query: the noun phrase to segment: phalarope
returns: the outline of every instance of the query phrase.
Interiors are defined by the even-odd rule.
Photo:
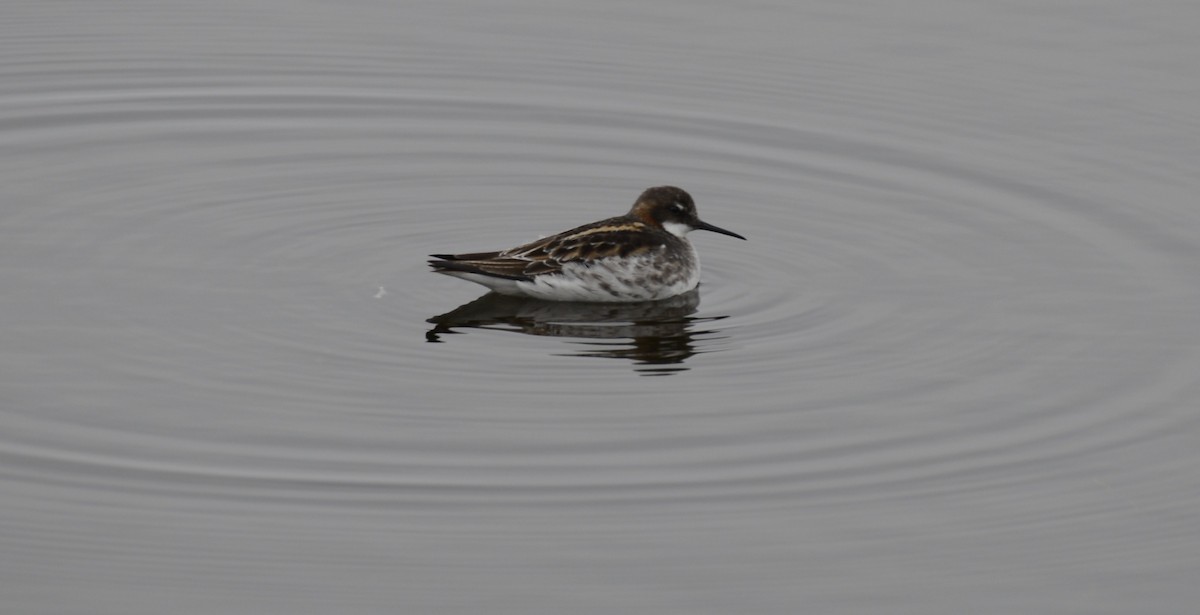
[[[743,236],[699,220],[693,198],[682,189],[670,185],[646,189],[627,214],[591,223],[520,246],[500,251],[457,254],[435,254],[429,263],[437,272],[475,282],[502,294],[558,301],[601,302],[629,302],[661,300],[695,289],[701,276],[697,253],[685,235],[692,230],[707,230],[746,240]]]

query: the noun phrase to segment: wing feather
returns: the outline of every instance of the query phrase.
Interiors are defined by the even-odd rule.
[[[428,261],[437,270],[470,272],[517,280],[532,280],[533,276],[559,273],[567,263],[590,263],[597,260],[614,257],[629,257],[650,252],[669,241],[667,233],[654,229],[639,221],[619,217],[587,225],[503,251],[459,254],[430,255],[441,260]]]

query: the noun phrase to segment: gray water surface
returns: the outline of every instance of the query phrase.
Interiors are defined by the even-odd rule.
[[[1200,125],[1200,5],[1191,2],[813,3],[335,3],[252,0],[248,2],[6,2],[0,9],[0,600],[7,614],[282,613],[1189,613],[1200,600]],[[425,254],[504,248],[624,211],[644,188],[665,183],[687,188],[704,219],[750,238],[693,233],[705,267],[699,292],[659,305],[587,307],[481,298],[484,288],[427,272]]]

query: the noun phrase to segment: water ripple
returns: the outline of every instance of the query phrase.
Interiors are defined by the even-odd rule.
[[[660,28],[703,28],[657,12],[626,24],[597,9],[587,15],[622,32],[620,46],[582,25],[543,29],[576,53],[514,43],[501,57],[487,53],[489,41],[522,41],[547,18],[514,9],[452,46],[437,46],[437,28],[393,32],[394,20],[364,20],[352,46],[331,43],[326,32],[354,21],[331,5],[283,18],[312,41],[304,50],[257,26],[228,30],[229,49],[204,39],[221,16],[193,6],[180,52],[158,58],[117,35],[132,26],[97,13],[5,19],[0,76],[0,281],[1,488],[32,512],[73,500],[110,522],[128,510],[296,521],[306,514],[370,517],[386,536],[488,535],[489,522],[538,536],[541,522],[576,541],[601,527],[630,540],[649,534],[691,538],[762,519],[775,539],[811,521],[815,544],[854,563],[854,553],[894,552],[890,530],[939,525],[984,552],[1014,536],[1060,537],[1080,518],[1100,527],[1076,542],[1031,545],[1015,562],[1150,561],[1156,548],[1187,535],[1178,504],[1196,504],[1187,474],[1200,380],[1200,286],[1195,275],[1200,217],[1193,205],[1196,111],[1162,97],[1148,108],[1136,94],[1161,85],[1151,70],[1125,71],[1131,85],[1092,97],[1112,81],[1056,68],[1019,80],[995,80],[1022,49],[939,46],[950,26],[916,44],[873,29],[886,61],[800,51],[833,43],[816,33],[783,35],[766,6],[731,17],[720,31],[765,33],[739,45],[662,45]],[[705,271],[699,292],[669,304],[592,309],[481,298],[483,289],[427,272],[426,253],[507,247],[624,210],[645,187],[678,184],[693,194],[704,219],[748,236],[748,243],[696,233]],[[67,544],[32,515],[1,525],[22,554]],[[108,56],[77,53],[99,40],[114,40]],[[128,558],[163,556],[152,543]]]

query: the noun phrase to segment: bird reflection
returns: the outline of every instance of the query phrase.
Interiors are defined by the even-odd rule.
[[[443,342],[442,336],[464,332],[457,329],[483,329],[515,332],[539,336],[573,338],[580,349],[569,354],[575,356],[629,360],[633,362],[636,370],[646,375],[663,375],[686,370],[682,363],[697,353],[698,337],[717,332],[713,330],[696,330],[698,324],[720,320],[726,317],[693,317],[699,305],[699,290],[695,290],[661,301],[634,303],[584,303],[554,302],[489,293],[448,313],[427,319],[435,326],[425,334],[428,342]]]

